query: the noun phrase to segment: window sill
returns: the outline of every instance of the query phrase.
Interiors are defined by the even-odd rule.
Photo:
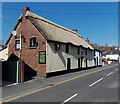
[[[19,51],[21,49],[15,49],[15,51]]]
[[[29,49],[36,49],[36,47],[29,47]]]

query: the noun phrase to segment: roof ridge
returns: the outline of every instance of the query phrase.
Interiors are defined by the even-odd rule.
[[[64,30],[68,31],[77,35],[81,38],[80,34],[79,34],[72,30],[62,26],[53,22],[49,20],[44,18],[45,17],[40,16],[29,11],[27,11],[25,16],[28,17],[26,16],[31,16],[35,18],[37,18],[41,20],[51,24]]]
[[[72,39],[74,41],[72,41],[74,45],[76,45],[80,44],[87,48],[89,48],[93,50],[93,47],[88,43],[77,33],[69,29],[55,23],[40,16],[33,13],[29,11],[27,11],[25,16],[28,17],[30,17],[34,19],[39,21],[39,20],[49,24],[52,26],[56,26],[55,27],[65,31],[72,34],[82,40],[82,43],[77,41],[80,41],[76,38]],[[52,39],[54,38],[50,37],[49,36],[50,40],[52,40],[56,41],[56,38]],[[62,40],[60,41],[68,42],[68,38],[67,40],[64,40],[60,38]],[[67,34],[64,38],[68,36]],[[44,30],[44,31],[48,32],[45,30]],[[35,25],[35,24],[34,23],[34,25]],[[71,34],[71,36],[72,36],[72,35]]]
[[[90,49],[94,50],[92,46],[88,43],[77,33],[69,29],[55,23],[44,18],[40,16],[30,12],[31,11],[27,11],[25,15],[27,17],[28,17],[29,20],[32,20],[30,22],[32,21],[34,23],[32,23],[34,26],[38,25],[36,26],[40,28],[36,28],[38,29],[42,29],[43,30],[42,33],[43,31],[45,35],[46,33],[47,39],[48,40],[57,41],[65,43],[69,43],[70,42],[74,45],[79,46],[81,45],[86,48],[90,48]],[[13,29],[13,30],[17,28],[17,27],[21,21],[19,21],[22,17],[21,15],[17,22],[14,28]],[[12,34],[11,34],[6,44],[7,45],[9,41],[12,36]],[[53,29],[54,31],[54,32],[52,31]],[[37,24],[36,23],[34,22],[37,22]],[[66,35],[63,34],[65,33]],[[54,33],[55,32],[57,33]]]

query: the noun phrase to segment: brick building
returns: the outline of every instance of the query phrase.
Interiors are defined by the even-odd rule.
[[[52,22],[42,17],[30,12],[30,8],[25,6],[22,10],[23,12],[19,19],[18,20],[6,44],[8,48],[8,59],[10,63],[8,64],[9,68],[9,73],[13,73],[14,72],[13,78],[15,82],[22,82],[24,81],[26,76],[29,75],[33,74],[39,76],[39,77],[43,77],[47,75],[47,73],[55,72],[65,70],[80,68],[92,67],[93,65],[93,50],[94,50],[92,46],[84,40],[81,37],[77,32],[66,28]],[[13,62],[16,62],[15,68],[13,71],[12,68],[14,66],[11,66]],[[19,66],[21,67],[19,69],[18,65]]]

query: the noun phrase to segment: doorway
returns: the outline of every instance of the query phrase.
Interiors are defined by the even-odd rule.
[[[84,57],[81,57],[81,68],[83,68],[83,61]]]
[[[96,68],[96,58],[94,58],[94,65]]]
[[[78,68],[80,68],[80,58],[78,58]]]
[[[98,65],[98,56],[96,60],[97,60],[97,67]]]
[[[88,67],[87,58],[86,59],[86,69]]]
[[[7,73],[7,81],[13,82],[14,83],[18,83],[19,81],[19,71],[18,73],[19,68],[18,70],[19,66],[18,67],[19,63],[18,61],[9,61],[7,65],[7,70],[8,68]]]
[[[69,58],[67,58],[67,69],[68,71],[71,67],[71,59]]]

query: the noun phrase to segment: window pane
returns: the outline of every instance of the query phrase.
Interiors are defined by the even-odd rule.
[[[20,40],[17,40],[16,43],[19,44],[20,44]]]
[[[36,37],[32,37],[34,38],[30,38],[30,47],[35,47],[36,45]]]
[[[16,40],[16,44],[14,45],[16,45],[16,49],[20,49],[20,40]]]
[[[20,44],[17,44],[16,48],[19,49],[20,49]]]

